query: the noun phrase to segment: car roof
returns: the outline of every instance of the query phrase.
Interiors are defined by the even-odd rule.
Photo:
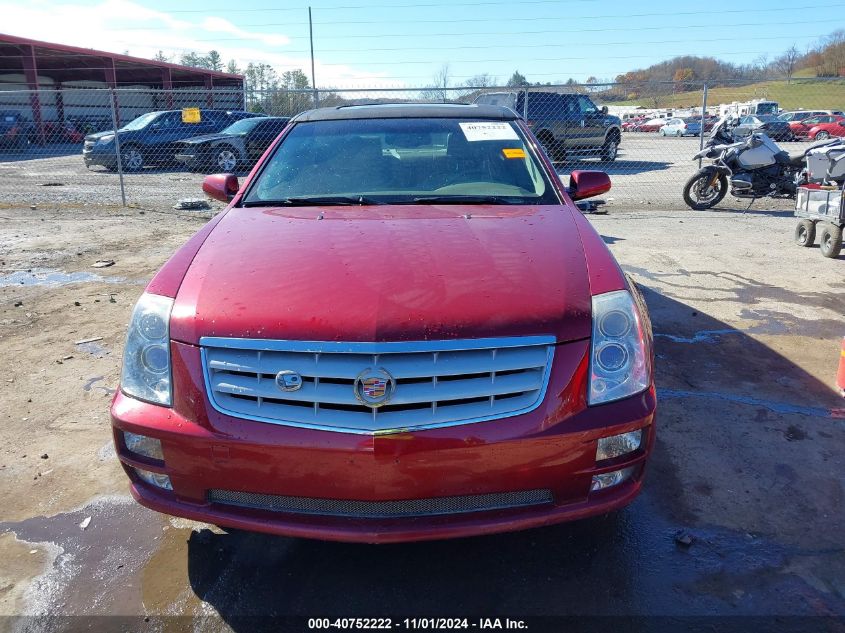
[[[332,120],[420,118],[467,118],[497,120],[516,120],[520,117],[507,107],[477,104],[468,105],[460,104],[402,104],[352,105],[339,106],[330,108],[322,108],[303,112],[292,119],[293,123]]]
[[[255,113],[243,110],[211,108],[198,108],[201,113],[219,113],[226,114],[233,113],[242,114],[244,113],[249,114],[254,117],[266,117],[267,115],[260,113]],[[173,113],[182,113],[184,109],[174,109],[170,110],[151,111],[144,114],[155,114],[159,115]]]

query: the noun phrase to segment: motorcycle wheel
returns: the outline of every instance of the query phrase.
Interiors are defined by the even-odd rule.
[[[683,192],[683,198],[686,204],[693,210],[704,210],[712,207],[719,203],[727,194],[728,186],[727,177],[723,174],[719,174],[713,187],[708,187],[711,177],[711,173],[702,171],[692,176],[685,185]]]

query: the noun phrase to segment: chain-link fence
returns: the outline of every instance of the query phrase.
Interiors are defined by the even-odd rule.
[[[520,87],[450,87],[311,90],[223,90],[78,89],[27,91],[0,90],[0,168],[5,176],[0,183],[0,204],[82,204],[164,206],[185,198],[201,198],[202,174],[222,172],[246,174],[292,116],[313,107],[379,103],[481,103],[507,106],[524,117],[564,178],[574,169],[599,169],[610,173],[614,187],[606,198],[613,205],[680,205],[683,185],[699,166],[692,158],[719,117],[733,114],[739,124],[732,131],[738,137],[760,128],[792,151],[826,137],[844,136],[845,80],[794,79],[742,85],[730,82],[555,85]]]

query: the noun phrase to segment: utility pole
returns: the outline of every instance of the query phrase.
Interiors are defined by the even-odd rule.
[[[315,75],[314,47],[313,40],[313,28],[311,7],[309,5],[308,10],[309,32],[311,63],[312,86],[314,93],[314,102],[315,107],[319,107],[319,97],[316,84]]]

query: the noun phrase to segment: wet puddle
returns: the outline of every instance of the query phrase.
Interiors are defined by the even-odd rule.
[[[104,380],[104,376],[95,376],[86,381],[83,385],[83,390],[87,392],[93,391],[91,389],[101,390],[107,394],[107,395],[111,395],[115,393],[115,389],[102,385],[95,384]]]
[[[222,533],[203,524],[161,517],[126,498],[104,498],[68,513],[0,525],[0,531],[14,531],[18,539],[53,553],[48,571],[32,581],[25,597],[27,612],[37,616],[60,613],[66,615],[125,614],[211,616],[199,630],[226,629],[225,623],[247,615],[288,615],[292,613],[320,613],[327,603],[340,610],[383,613],[388,602],[400,611],[413,607],[428,611],[462,591],[463,610],[499,614],[501,596],[508,596],[503,608],[532,614],[579,613],[645,613],[671,615],[726,613],[744,615],[782,612],[803,615],[834,612],[844,604],[830,588],[843,562],[841,554],[805,550],[772,542],[761,535],[707,525],[693,520],[663,519],[664,502],[654,484],[634,505],[614,515],[537,530],[469,539],[389,546],[328,543],[238,532]],[[829,577],[818,578],[822,556],[835,567]],[[489,579],[487,591],[467,590],[480,576]],[[449,577],[432,561],[449,560]],[[688,535],[685,546],[678,545],[678,532]],[[602,584],[613,586],[613,591],[595,591]]]
[[[130,613],[144,613],[149,593],[157,595],[153,588],[143,586],[144,574],[158,551],[163,548],[176,557],[176,553],[183,553],[191,529],[175,529],[152,512],[140,507],[129,497],[110,497],[99,499],[79,510],[50,517],[36,517],[14,524],[0,524],[0,532],[11,531],[22,541],[52,552],[54,560],[46,572],[32,581],[24,597],[27,613],[36,616],[51,615],[60,612],[67,615]],[[185,586],[186,572],[170,574]],[[170,605],[160,604],[162,613]]]
[[[115,283],[120,283],[126,280],[120,277],[106,277],[90,272],[76,272],[70,273],[52,269],[32,269],[25,271],[18,271],[4,275],[0,275],[0,287],[17,286],[60,286],[77,283],[90,283],[94,282]]]

